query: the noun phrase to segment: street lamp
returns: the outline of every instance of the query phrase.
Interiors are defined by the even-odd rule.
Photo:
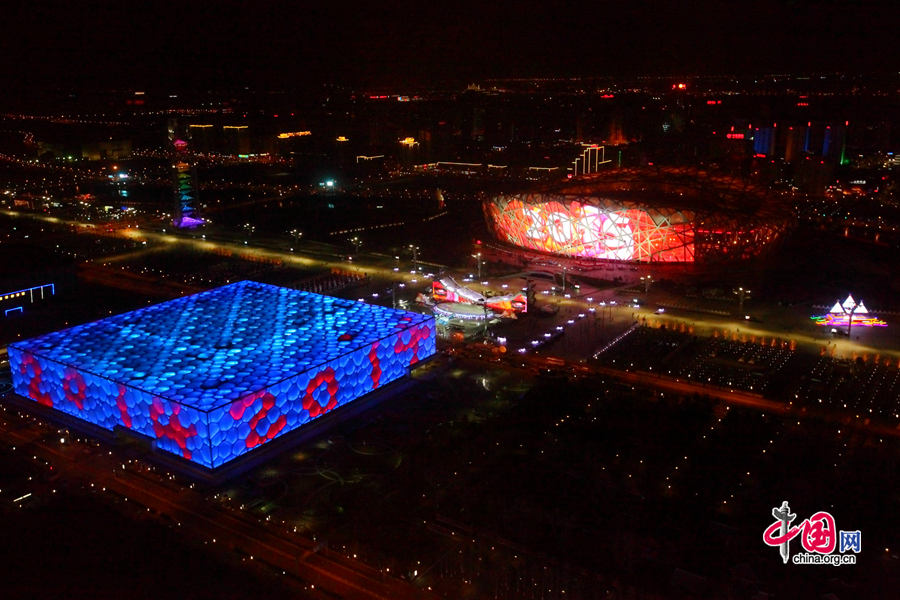
[[[350,243],[353,245],[354,249],[354,253],[357,254],[359,253],[359,249],[362,244],[362,240],[357,236],[355,236],[350,239]]]
[[[645,294],[649,292],[649,290],[652,280],[652,276],[650,275],[646,275],[648,276],[643,276],[639,279],[643,282],[644,286],[644,292]]]
[[[743,314],[744,312],[743,308],[744,304],[744,300],[751,295],[751,290],[740,287],[736,290],[733,290],[733,293],[738,296],[739,304],[739,314]]]
[[[255,230],[255,226],[249,223],[247,223],[242,227],[246,230],[248,238],[252,236],[252,235]],[[245,240],[244,239],[244,244],[247,245],[249,241]]]
[[[861,302],[859,304],[855,303],[850,306],[848,322],[848,326],[847,333],[848,339],[851,339],[851,332],[853,315],[856,310],[860,306]]]
[[[481,252],[476,253],[478,254],[473,254],[472,257],[477,259],[478,279],[480,282],[482,278],[482,256]]]
[[[418,253],[419,247],[415,245],[411,244],[408,247],[412,254],[413,258],[413,263],[414,269],[418,270]]]

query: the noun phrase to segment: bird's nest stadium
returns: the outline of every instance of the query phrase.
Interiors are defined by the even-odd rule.
[[[789,211],[780,197],[745,181],[693,169],[627,169],[594,176],[536,192],[497,195],[485,201],[483,206],[488,227],[499,240],[518,247],[567,257],[653,263],[684,263],[719,260],[739,260],[758,256],[773,246],[787,228]]]

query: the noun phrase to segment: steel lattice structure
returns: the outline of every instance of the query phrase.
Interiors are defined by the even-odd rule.
[[[485,202],[484,209],[488,225],[499,239],[523,248],[573,257],[642,262],[689,262],[717,257],[746,258],[758,254],[778,237],[782,227],[755,217],[736,218],[710,211],[703,212],[669,207],[653,207],[632,201],[584,195],[535,193],[515,195],[499,195]]]

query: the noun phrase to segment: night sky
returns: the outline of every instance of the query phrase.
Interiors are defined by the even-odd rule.
[[[269,88],[299,88],[318,82],[379,86],[457,83],[489,77],[500,77],[832,71],[862,72],[898,70],[895,26],[900,20],[899,2],[776,0],[741,2],[703,0],[660,2],[629,1],[577,3],[547,2],[287,2],[253,1],[137,2],[129,1],[40,2],[15,0],[2,3],[0,27],[3,36],[2,77],[14,86],[230,88],[246,85]]]

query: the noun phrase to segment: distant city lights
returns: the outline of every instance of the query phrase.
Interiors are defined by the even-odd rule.
[[[277,134],[277,139],[286,139],[298,137],[302,137],[311,136],[311,131],[305,130],[304,131],[284,132]]]

